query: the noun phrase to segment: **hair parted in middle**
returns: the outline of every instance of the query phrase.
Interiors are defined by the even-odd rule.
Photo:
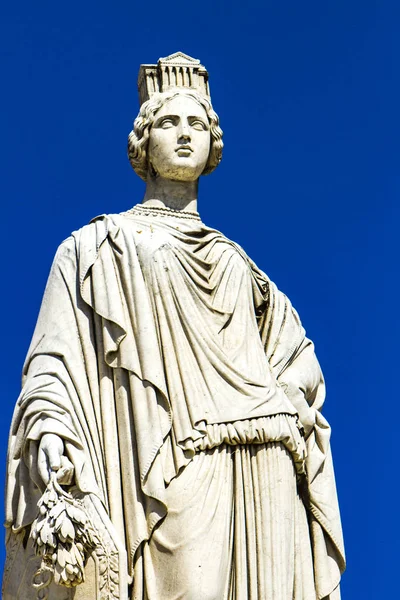
[[[149,141],[150,130],[155,120],[155,115],[165,102],[181,94],[187,95],[192,98],[202,106],[205,110],[209,121],[211,138],[210,151],[207,163],[202,174],[205,175],[211,173],[218,165],[221,161],[223,144],[222,140],[223,132],[219,125],[219,119],[210,102],[207,98],[195,90],[189,89],[174,89],[166,92],[156,93],[148,100],[142,104],[138,115],[134,122],[133,128],[128,137],[128,157],[131,164],[136,173],[146,182],[149,165],[147,149]]]

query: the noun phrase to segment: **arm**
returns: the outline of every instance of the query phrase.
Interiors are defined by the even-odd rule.
[[[76,254],[74,240],[70,238],[60,246],[51,269],[35,331],[25,364],[23,376],[23,387],[15,409],[10,436],[8,459],[8,477],[6,495],[6,524],[19,529],[31,523],[36,516],[36,505],[48,479],[49,470],[59,470],[60,482],[69,483],[74,465],[76,484],[82,491],[98,492],[93,471],[93,457],[101,456],[95,426],[89,422],[90,416],[85,405],[92,406],[92,396],[89,384],[83,346],[84,326],[89,327],[92,319],[90,310],[78,305]]]
[[[305,438],[308,438],[316,423],[316,411],[320,409],[324,398],[325,390],[324,381],[320,367],[314,351],[314,346],[312,342],[305,337],[302,345],[295,358],[284,371],[280,373],[277,379],[292,403],[298,412],[300,421],[304,429]]]
[[[266,279],[268,291],[265,296],[265,310],[259,319],[260,334],[271,369],[280,384],[295,407],[305,431],[307,451],[306,465],[308,492],[306,502],[310,525],[310,534],[313,552],[316,588],[319,598],[337,598],[341,572],[345,569],[345,559],[342,532],[330,446],[331,428],[321,412],[325,396],[325,385],[319,365],[315,355],[313,343],[307,339],[299,318],[287,297],[270,281]]]

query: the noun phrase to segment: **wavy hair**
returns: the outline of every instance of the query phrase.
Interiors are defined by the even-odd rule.
[[[202,174],[205,175],[211,173],[218,165],[222,158],[222,152],[223,144],[222,139],[223,133],[219,125],[219,119],[210,102],[207,98],[195,90],[185,89],[176,89],[161,93],[156,93],[148,100],[142,104],[140,111],[133,124],[133,128],[128,137],[128,157],[131,164],[136,173],[145,181],[147,180],[148,166],[149,168],[147,152],[150,132],[150,130],[155,120],[155,116],[158,110],[162,107],[164,103],[178,95],[183,94],[192,98],[202,106],[205,110],[209,121],[211,138],[210,151],[207,163]]]

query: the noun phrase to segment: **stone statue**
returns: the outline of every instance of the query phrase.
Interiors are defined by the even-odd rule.
[[[135,172],[147,182],[144,201],[121,214],[102,215],[71,235],[57,250],[23,373],[23,387],[14,414],[9,445],[6,502],[7,556],[3,585],[3,600],[68,600],[338,600],[340,577],[345,565],[342,535],[329,442],[331,429],[320,411],[324,400],[324,383],[313,347],[289,301],[236,243],[203,223],[197,211],[198,177],[212,172],[222,159],[222,131],[210,100],[207,72],[199,61],[178,52],[152,65],[142,65],[139,75],[140,112],[129,136],[128,155]]]

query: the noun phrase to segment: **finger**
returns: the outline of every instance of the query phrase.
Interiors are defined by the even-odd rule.
[[[52,445],[50,445],[45,449],[47,450],[48,462],[49,466],[52,471],[57,471],[60,469],[61,465],[61,458],[60,449]]]
[[[57,473],[57,481],[61,484],[65,485],[69,485],[72,483],[74,474],[74,467],[70,460],[64,455],[61,458],[61,467]]]
[[[47,457],[45,453],[42,449],[39,449],[38,458],[38,468],[39,474],[42,479],[46,485],[47,485],[50,479],[50,475],[48,466],[48,462]]]
[[[71,485],[73,481],[73,477],[74,473],[73,470],[69,469],[65,469],[61,468],[57,473],[57,480],[59,484],[64,485]]]

